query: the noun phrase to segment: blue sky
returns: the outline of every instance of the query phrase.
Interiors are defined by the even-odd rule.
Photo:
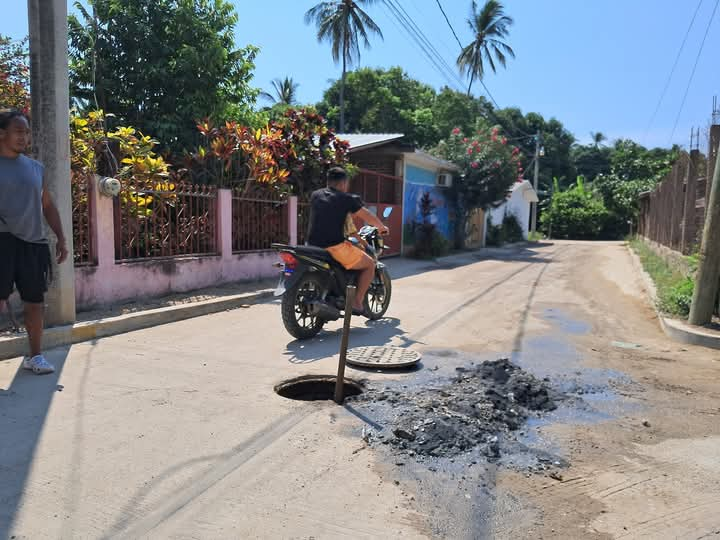
[[[716,0],[703,0],[700,9],[657,117],[648,131],[648,125],[699,0],[505,0],[506,10],[515,20],[509,40],[517,55],[506,70],[486,76],[485,83],[500,106],[515,106],[561,120],[582,143],[588,140],[590,131],[601,131],[611,138],[628,137],[647,145],[688,144],[691,127],[707,127],[710,117],[713,95],[720,94],[720,70],[711,58],[720,51],[720,9],[714,18],[684,107],[672,140],[671,134],[699,47]],[[303,24],[303,13],[314,4],[313,0],[234,0],[240,19],[236,29],[237,45],[253,44],[260,47],[254,81],[257,86],[268,90],[271,79],[288,75],[300,83],[299,95],[302,102],[317,102],[330,79],[339,76],[339,68],[333,64],[328,45],[316,43],[314,29]],[[384,67],[400,65],[413,77],[439,88],[450,82],[431,65],[380,2],[368,10],[386,35],[384,41],[375,40],[371,50],[362,52],[361,66]],[[451,66],[460,50],[439,10],[436,0],[398,0]],[[3,0],[3,16],[0,32],[19,38],[27,33],[26,0]],[[470,40],[467,22],[470,0],[440,0],[463,43]]]

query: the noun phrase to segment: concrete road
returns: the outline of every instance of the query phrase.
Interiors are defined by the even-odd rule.
[[[625,248],[619,244],[557,243],[530,249],[469,254],[433,262],[393,261],[394,297],[387,319],[371,324],[355,318],[350,346],[396,344],[426,352],[426,370],[451,350],[483,359],[509,355],[532,372],[553,374],[569,369],[591,380],[611,371],[626,382],[615,391],[616,406],[599,422],[570,417],[537,429],[570,463],[561,481],[511,468],[484,468],[478,481],[493,489],[493,497],[477,502],[472,494],[456,492],[440,479],[433,484],[401,471],[384,453],[365,445],[361,437],[364,421],[345,408],[326,403],[295,402],[278,397],[272,389],[279,381],[305,374],[334,373],[340,326],[332,323],[316,341],[293,343],[281,325],[278,304],[273,302],[113,337],[48,353],[59,373],[41,378],[19,370],[19,359],[0,362],[0,538],[189,538],[698,538],[720,533],[720,359],[717,352],[679,346],[665,339],[645,299]],[[414,373],[384,375],[348,370],[356,378],[413,380]]]

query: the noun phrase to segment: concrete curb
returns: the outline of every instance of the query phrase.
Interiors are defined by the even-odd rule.
[[[638,256],[629,245],[627,247],[631,257],[633,265],[640,276],[642,280],[644,288],[651,300],[652,305],[657,315],[661,328],[666,335],[673,340],[680,343],[699,346],[716,349],[720,349],[720,335],[710,332],[702,328],[691,326],[681,321],[664,317],[664,316],[657,307],[657,290],[654,283],[649,275],[644,269]]]
[[[128,332],[237,308],[259,302],[272,296],[273,292],[270,288],[254,292],[235,295],[197,302],[137,312],[119,316],[46,329],[43,340],[44,348],[49,349]],[[22,356],[27,353],[27,339],[24,335],[0,338],[0,360]]]

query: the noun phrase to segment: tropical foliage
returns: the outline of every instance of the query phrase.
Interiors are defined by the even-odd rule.
[[[550,232],[553,238],[580,239],[597,239],[602,231],[608,218],[608,212],[601,197],[587,187],[582,177],[578,177],[575,185],[562,192],[559,183],[555,181],[555,187],[549,206],[542,214],[540,220],[541,225],[544,230]]]
[[[482,9],[478,9],[477,1],[473,0],[470,17],[467,22],[473,36],[473,41],[463,48],[457,60],[457,64],[462,73],[466,73],[469,77],[468,95],[471,95],[472,85],[475,79],[482,80],[488,65],[493,72],[497,71],[496,63],[506,68],[507,57],[516,57],[513,49],[504,41],[508,36],[509,28],[513,23],[513,19],[505,14],[503,4],[495,0],[487,0]]]
[[[509,143],[498,126],[491,126],[479,120],[474,133],[466,135],[458,128],[454,128],[447,140],[441,142],[434,151],[436,155],[456,165],[459,171],[451,187],[456,209],[456,235],[458,247],[462,246],[467,220],[473,209],[485,209],[504,201],[514,182],[521,180],[523,171],[521,150]]]
[[[306,24],[315,24],[317,28],[317,39],[321,42],[327,41],[331,44],[333,61],[342,63],[342,71],[339,96],[340,115],[339,126],[341,131],[345,132],[345,84],[347,68],[355,62],[359,62],[360,56],[360,42],[367,48],[370,48],[369,34],[374,34],[383,39],[382,31],[362,7],[374,4],[377,0],[333,0],[321,2],[306,12],[305,19]]]
[[[27,113],[30,107],[29,88],[29,69],[27,61],[28,55],[26,45],[26,40],[15,42],[7,37],[0,35],[0,108],[11,108],[21,110]]]
[[[297,100],[297,91],[299,84],[289,77],[285,77],[284,79],[276,78],[271,83],[273,88],[272,92],[261,92],[260,96],[275,105],[285,105],[289,106],[295,104]]]
[[[238,18],[232,4],[224,0],[90,0],[91,14],[83,3],[77,1],[75,6],[80,15],[69,17],[71,94],[76,103],[84,108],[98,108],[115,114],[117,125],[132,125],[144,132],[154,133],[166,148],[177,151],[193,146],[196,139],[193,129],[197,119],[207,117],[247,122],[258,91],[249,87],[257,49],[250,46],[236,50],[233,29]]]

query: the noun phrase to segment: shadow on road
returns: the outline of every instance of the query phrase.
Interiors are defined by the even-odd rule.
[[[367,346],[376,346],[389,345],[393,338],[399,338],[402,342],[399,346],[408,347],[418,342],[407,337],[407,333],[401,328],[399,318],[386,318],[376,321],[366,321],[364,326],[353,326],[350,333],[349,348]],[[302,364],[315,362],[338,354],[342,332],[342,328],[328,332],[324,331],[315,338],[301,341],[296,340],[289,343],[284,353],[288,358],[289,363]]]
[[[0,466],[0,538],[10,538],[10,531],[20,509],[32,467],[33,460],[52,401],[57,393],[62,391],[62,386],[58,385],[70,348],[65,346],[46,353],[47,359],[57,368],[54,374],[38,376],[19,367],[7,389],[0,387],[0,455],[2,459]]]

